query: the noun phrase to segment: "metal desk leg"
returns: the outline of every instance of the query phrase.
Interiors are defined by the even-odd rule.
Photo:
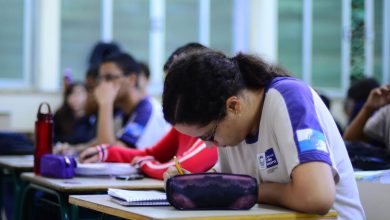
[[[3,174],[3,170],[0,170],[0,190],[1,188],[0,193],[0,220],[2,219],[3,205],[3,198],[4,200],[3,196],[4,184],[3,178],[5,178],[5,174]],[[5,212],[5,207],[4,209],[4,214]]]
[[[23,189],[25,186],[25,182],[23,182],[20,178],[20,173],[13,173],[13,182],[15,183],[14,188],[14,200],[13,215],[13,219],[16,220],[20,219],[20,216],[21,212],[19,212],[21,203],[21,200]]]
[[[60,210],[60,212],[62,220],[68,220],[70,219],[70,215],[71,209],[70,211],[70,206],[67,200],[68,198],[68,194],[64,193],[62,193],[40,186],[33,184],[30,183],[24,190],[22,197],[22,201],[21,210],[23,213],[23,209],[26,204],[27,201],[31,203],[32,199],[31,192],[38,191],[44,192],[53,195],[57,198],[59,204]],[[29,209],[25,211],[30,214],[31,213]],[[22,219],[25,219],[23,215],[22,214]]]
[[[78,220],[79,207],[74,205],[71,205],[71,219],[74,220]]]

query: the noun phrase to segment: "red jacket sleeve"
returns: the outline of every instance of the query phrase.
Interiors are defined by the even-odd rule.
[[[217,147],[208,148],[204,142],[198,139],[189,150],[185,152],[181,155],[176,155],[182,167],[187,170],[194,173],[199,172],[204,172],[210,169],[214,166],[218,159],[217,152]],[[163,163],[161,163],[155,160],[150,160],[140,164],[142,172],[149,176],[153,178],[159,179],[163,179],[163,174],[170,166],[174,166],[174,162],[173,160]]]
[[[117,146],[113,146],[107,150],[107,159],[104,161],[109,162],[120,162],[131,163],[134,157],[137,156],[145,156],[146,154],[144,150],[133,149],[131,148],[126,148]]]
[[[167,161],[172,158],[177,150],[178,142],[177,135],[178,137],[178,132],[173,128],[158,142],[154,146],[146,148],[142,150],[129,148],[117,147],[112,147],[107,150],[107,157],[106,162],[131,162],[135,156],[153,156],[156,160],[161,161]]]
[[[179,136],[181,135],[176,129],[172,128],[171,129],[158,143],[151,147],[145,149],[146,155],[153,156],[157,161],[162,162],[168,162],[175,155],[178,150],[179,146]]]

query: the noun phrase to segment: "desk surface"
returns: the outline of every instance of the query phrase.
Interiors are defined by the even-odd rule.
[[[359,188],[360,199],[366,214],[367,219],[388,219],[389,214],[390,194],[390,184],[382,184],[378,182],[357,182],[358,190]]]
[[[33,169],[34,163],[34,159],[32,155],[21,155],[15,156],[17,155],[13,155],[11,156],[0,156],[0,168],[14,169],[24,171],[30,171]]]
[[[111,201],[110,200],[110,196],[106,195],[71,195],[69,198],[69,203],[81,207],[87,208],[104,213],[127,219],[204,219],[271,219],[302,219],[300,218],[309,219],[336,219],[338,215],[333,210],[326,215],[322,216],[300,213],[277,207],[265,205],[257,205],[249,210],[243,210],[231,211],[227,210],[209,211],[205,210],[199,211],[181,211],[177,210],[171,206],[129,207],[119,205]]]
[[[22,173],[21,179],[28,182],[62,192],[68,192],[66,193],[77,192],[91,192],[104,191],[109,188],[132,189],[163,189],[163,181],[149,178],[145,178],[141,180],[133,180],[127,181],[121,180],[117,180],[111,177],[75,177],[71,179],[58,179],[38,176],[33,173],[29,172],[30,173]]]

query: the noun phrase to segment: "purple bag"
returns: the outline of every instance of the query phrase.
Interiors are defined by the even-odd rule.
[[[167,198],[171,205],[180,210],[197,210],[201,209],[206,210],[236,210],[249,209],[257,203],[258,193],[258,188],[256,179],[250,176],[246,175],[219,173],[200,173],[196,174],[188,174],[175,176],[167,180],[166,189]]]
[[[50,154],[46,154],[41,157],[40,163],[40,171],[42,176],[65,179],[74,177],[75,173],[75,168],[78,166],[74,157]]]

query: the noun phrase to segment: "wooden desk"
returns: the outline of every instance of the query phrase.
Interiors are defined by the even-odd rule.
[[[13,156],[9,155],[10,156],[0,156],[0,168],[4,169],[8,169],[14,171],[18,171],[22,172],[27,171],[32,171],[34,164],[33,155],[20,155],[16,156],[12,155]]]
[[[202,220],[211,219],[279,219],[336,219],[337,215],[335,211],[331,211],[327,215],[322,216],[300,213],[277,207],[265,205],[257,205],[249,210],[243,210],[231,211],[227,210],[217,211],[181,211],[177,210],[171,206],[131,207],[122,206],[110,201],[110,196],[106,195],[73,195],[69,197],[69,203],[81,207],[87,208],[107,214],[128,219],[204,219]]]
[[[24,189],[21,208],[23,208],[23,204],[31,204],[32,192],[39,191],[51,194],[57,197],[60,208],[62,219],[69,219],[74,210],[71,210],[68,201],[69,194],[106,193],[108,188],[135,189],[163,189],[163,181],[154,179],[146,178],[139,180],[133,180],[129,181],[117,180],[115,178],[103,177],[99,178],[87,177],[77,177],[70,179],[57,179],[38,176],[32,173],[24,173],[20,176],[22,180],[27,182],[28,185]],[[22,213],[25,210],[21,209]]]
[[[0,214],[3,207],[2,201],[3,197],[2,192],[5,178],[10,177],[12,183],[14,187],[13,202],[13,219],[19,219],[18,213],[20,202],[21,196],[21,192],[23,187],[23,183],[20,179],[20,173],[27,171],[33,171],[33,155],[17,155],[19,156],[11,155],[6,156],[0,156],[0,185],[1,189],[0,194],[1,201],[0,202]],[[0,218],[1,220],[1,215]]]
[[[109,188],[132,189],[159,189],[163,190],[163,181],[149,178],[145,178],[140,180],[133,180],[129,181],[117,180],[115,178],[105,177],[75,177],[71,179],[57,179],[39,176],[38,176],[33,173],[29,172],[30,173],[24,173],[21,175],[21,179],[30,183],[44,187],[62,192],[72,193],[79,192],[87,193],[88,192],[94,192],[105,191]]]

